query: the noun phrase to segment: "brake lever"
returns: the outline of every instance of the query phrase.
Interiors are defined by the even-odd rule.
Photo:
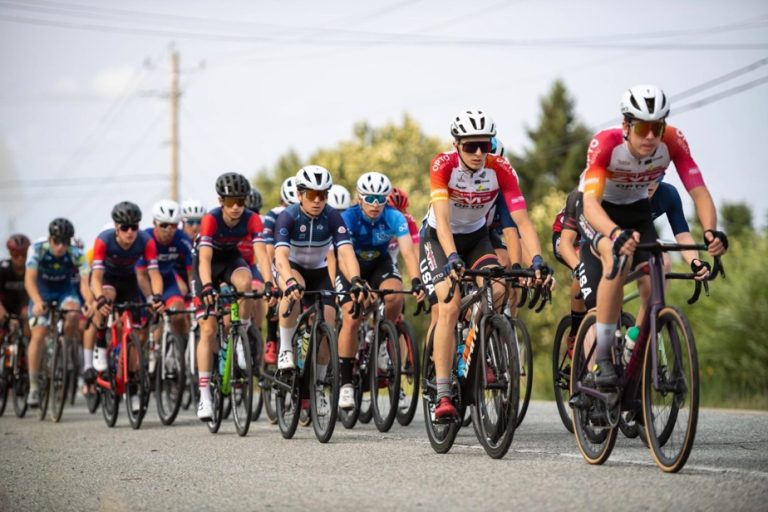
[[[288,318],[291,314],[296,301],[294,299],[290,299],[288,307],[286,311],[282,316],[284,318]]]

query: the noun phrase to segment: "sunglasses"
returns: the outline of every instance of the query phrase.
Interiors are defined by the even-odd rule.
[[[493,150],[493,145],[491,141],[473,141],[471,142],[465,142],[461,144],[461,148],[464,152],[472,154],[476,153],[478,149],[483,153],[489,153]]]
[[[373,194],[369,195],[365,195],[361,196],[364,203],[370,205],[382,205],[386,204],[387,200],[387,196],[379,194]]]
[[[646,137],[652,131],[654,137],[658,137],[662,135],[666,125],[664,121],[651,122],[647,121],[631,121],[630,126],[635,134],[641,137]]]
[[[172,223],[168,223],[162,222],[164,223],[157,223],[157,227],[164,229],[172,228],[176,228],[177,226],[177,224]]]
[[[232,207],[236,205],[242,207],[245,205],[246,198],[243,196],[237,196],[235,197],[226,197],[222,198],[223,204],[227,207]]]
[[[308,200],[313,201],[319,200],[320,201],[325,201],[328,195],[328,191],[324,190],[302,189],[301,192]]]
[[[183,222],[187,225],[196,226],[196,225],[200,225],[201,221],[199,220],[187,220]]]
[[[140,225],[136,224],[122,224],[119,226],[119,230],[123,232],[134,231],[138,231]]]

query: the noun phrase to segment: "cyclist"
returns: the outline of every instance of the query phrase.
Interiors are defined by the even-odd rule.
[[[453,335],[460,307],[461,294],[457,292],[448,304],[444,301],[465,267],[478,268],[499,265],[486,225],[486,215],[498,195],[502,194],[512,217],[519,229],[523,242],[534,256],[531,263],[539,278],[545,268],[536,231],[527,213],[525,200],[520,192],[515,171],[504,158],[490,154],[496,130],[493,120],[481,110],[468,110],[458,113],[451,125],[451,133],[454,138],[455,152],[437,154],[430,167],[431,185],[431,201],[426,224],[422,230],[420,249],[420,269],[433,306],[434,352],[438,404],[435,411],[435,418],[437,422],[449,421],[458,415],[451,399],[451,381],[452,359],[456,349]],[[494,283],[494,295],[499,301],[504,292],[503,284]]]
[[[221,283],[229,283],[239,292],[250,292],[252,279],[250,267],[243,258],[238,248],[239,244],[244,241],[251,243],[263,275],[271,277],[269,264],[261,235],[263,227],[260,217],[245,207],[246,198],[252,188],[247,179],[239,173],[229,172],[218,176],[215,186],[220,206],[207,213],[201,221],[199,244],[193,267],[196,313],[200,328],[200,342],[197,349],[199,375],[200,399],[197,415],[200,420],[207,421],[212,417],[213,411],[211,392],[209,387],[214,351],[219,351],[216,339],[217,321],[215,317],[202,318],[206,308],[214,305],[216,291]],[[250,300],[244,299],[240,301],[241,316],[247,329],[250,322]],[[244,368],[246,364],[243,347],[238,345],[236,349],[238,366]],[[270,278],[265,284],[266,293],[270,293],[274,288]]]
[[[10,236],[6,243],[11,258],[0,261],[0,343],[4,339],[7,328],[9,314],[21,316],[27,315],[28,296],[24,287],[25,263],[30,242],[29,238],[22,234],[15,234]],[[28,336],[28,327],[25,323],[21,325]]]
[[[140,258],[144,258],[149,276],[151,294],[148,298],[154,310],[160,312],[164,309],[162,296],[163,288],[163,279],[158,268],[156,244],[151,236],[138,228],[143,214],[137,205],[126,200],[115,205],[111,213],[114,227],[101,232],[94,242],[91,278],[91,289],[96,302],[94,321],[96,327],[95,348],[84,346],[84,349],[93,349],[93,366],[83,374],[87,384],[92,384],[95,379],[95,371],[103,372],[107,370],[106,324],[105,320],[111,312],[113,303],[132,302],[139,302],[143,300],[137,277],[136,265]],[[137,399],[132,406],[137,411],[140,404]],[[140,315],[134,314],[138,324]],[[87,337],[83,345],[89,342]]]
[[[419,227],[413,216],[408,211],[408,204],[409,206],[408,196],[404,189],[397,187],[393,187],[388,198],[388,203],[393,207],[403,214],[408,224],[408,227],[412,242],[415,247],[418,247],[419,241]],[[397,239],[393,238],[390,242],[388,250],[391,257],[396,262],[400,251],[400,247]]]
[[[250,266],[252,277],[252,290],[261,293],[264,291],[264,279],[258,267],[253,248],[252,242],[248,241],[242,241],[238,244],[238,248],[243,258]],[[266,303],[261,299],[255,299],[251,311],[251,325],[260,331],[266,310]],[[245,207],[255,213],[263,223],[263,219],[259,213],[263,205],[263,200],[259,191],[252,187],[246,198]],[[256,357],[256,350],[252,351],[253,357]]]
[[[281,204],[271,209],[264,217],[264,231],[263,235],[268,255],[269,261],[274,263],[275,249],[274,229],[276,220],[279,215],[287,206],[298,203],[298,199],[295,181],[295,175],[285,179],[281,185]],[[276,364],[277,360],[277,353],[278,321],[276,308],[270,308],[267,317],[267,338],[265,347],[264,360],[266,364]],[[273,275],[277,280],[277,273],[274,269]]]
[[[280,348],[277,365],[279,370],[289,370],[295,368],[292,339],[297,327],[297,320],[300,308],[293,306],[288,317],[284,316],[291,302],[300,300],[304,291],[332,290],[327,264],[327,256],[331,246],[335,247],[344,277],[351,283],[349,291],[356,302],[362,301],[366,295],[366,286],[360,276],[360,270],[348,231],[340,213],[327,205],[328,192],[332,185],[331,173],[321,166],[309,165],[299,170],[296,179],[299,203],[288,207],[279,214],[275,227],[275,261],[283,294],[279,310],[280,336]],[[335,325],[336,314],[332,297],[323,297],[325,321],[330,325]],[[329,406],[321,393],[320,414],[327,414]],[[323,380],[328,366],[320,366],[318,379]],[[328,354],[321,354],[318,359],[327,358]]]
[[[351,196],[348,190],[344,186],[337,184],[333,184],[329,192],[328,199],[328,205],[342,213],[351,207]]]
[[[183,232],[189,237],[189,239],[195,241],[200,231],[200,223],[207,210],[200,201],[194,200],[184,200],[181,205],[181,215]]]
[[[352,241],[353,248],[360,266],[360,277],[374,288],[402,291],[402,279],[395,260],[390,257],[388,249],[391,238],[396,238],[403,255],[409,275],[413,276],[411,288],[420,301],[424,298],[423,287],[419,275],[417,254],[412,242],[407,221],[397,209],[387,204],[392,188],[390,180],[383,174],[376,172],[366,172],[357,181],[357,204],[345,211],[342,216]],[[352,383],[353,364],[357,350],[357,333],[361,318],[353,318],[354,310],[351,297],[347,296],[340,300],[343,318],[339,335],[339,348],[341,383],[339,406],[343,409],[355,408],[354,389]],[[403,295],[391,294],[384,297],[386,320],[396,321],[403,307]],[[351,283],[340,273],[336,278],[337,291],[348,291]],[[382,343],[379,355],[379,367],[386,368],[389,358],[386,345]]]
[[[48,316],[46,310],[46,302],[56,301],[62,309],[78,309],[82,304],[71,280],[73,269],[78,269],[80,277],[79,288],[87,306],[92,300],[88,282],[90,271],[82,251],[71,244],[74,228],[71,222],[64,218],[56,218],[48,225],[49,236],[36,241],[28,252],[26,266],[25,287],[30,298],[29,302],[31,334],[28,356],[28,366],[30,381],[30,390],[27,400],[28,406],[35,407],[39,405],[39,385],[40,357],[44,349],[44,340],[48,325]],[[79,313],[71,313],[64,314],[64,332],[71,342],[77,340]]]
[[[692,157],[686,140],[680,130],[665,123],[670,111],[669,101],[661,89],[651,85],[637,85],[626,91],[621,99],[622,127],[601,131],[590,142],[587,158],[587,168],[583,173],[580,188],[583,192],[584,237],[591,243],[582,245],[581,258],[584,264],[582,291],[588,307],[597,306],[597,337],[596,364],[593,374],[597,387],[611,388],[616,385],[617,375],[611,359],[611,350],[622,301],[622,277],[633,267],[648,260],[648,253],[634,250],[639,242],[654,242],[656,236],[647,189],[663,174],[670,163],[674,163],[683,184],[693,199],[710,256],[722,255],[728,248],[727,236],[718,230],[716,209],[699,169]],[[647,275],[637,283],[644,303],[637,316],[638,325],[642,325],[642,318],[650,293],[650,284]],[[629,262],[618,277],[610,280],[601,274],[614,266],[614,257],[625,256]],[[640,340],[649,333],[640,332]]]

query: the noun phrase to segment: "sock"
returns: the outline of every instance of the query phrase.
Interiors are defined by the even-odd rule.
[[[211,372],[199,371],[199,387],[200,391],[201,401],[211,401],[212,399],[209,384],[211,376]]]
[[[292,327],[281,327],[279,328],[280,332],[280,352],[291,351],[293,348],[291,344],[291,341],[295,332],[297,328],[296,326]]]
[[[597,335],[596,361],[607,360],[611,360],[611,351],[614,341],[614,334],[616,329],[616,325],[612,323],[608,324],[604,323],[596,323]]]
[[[326,364],[318,364],[317,367],[317,378],[318,382],[324,382],[327,373],[327,369],[328,365]]]
[[[271,319],[267,321],[267,341],[276,341],[278,333],[278,322]]]
[[[341,384],[343,385],[351,383],[352,379],[354,358],[340,358],[340,364]]]
[[[84,349],[83,351],[84,363],[84,370],[87,370],[93,368],[93,349]]]
[[[106,348],[106,329],[97,329],[96,332],[96,347],[99,348]]]
[[[29,374],[29,383],[30,391],[40,390],[39,389],[39,373],[34,373],[30,371]]]
[[[452,396],[451,387],[451,377],[441,378],[436,378],[437,394],[437,399],[439,400],[444,397],[449,398]]]
[[[571,310],[571,324],[569,336],[575,336],[583,320],[586,315],[586,312],[578,312]]]

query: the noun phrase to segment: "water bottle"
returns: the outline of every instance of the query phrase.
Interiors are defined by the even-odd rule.
[[[460,378],[464,377],[466,373],[466,362],[464,358],[465,343],[460,343],[457,347],[457,357],[458,369],[457,373]]]
[[[219,375],[223,376],[225,373],[226,369],[225,364],[226,366],[226,348],[220,348],[219,353],[219,361],[218,359],[219,367]]]
[[[634,347],[639,336],[640,329],[636,326],[632,326],[627,332],[625,339],[623,354],[623,360],[625,365],[629,364],[632,354]]]
[[[310,338],[310,332],[303,328],[302,329],[300,335],[300,342],[299,346],[297,350],[297,365],[299,369],[303,369],[308,349]]]

